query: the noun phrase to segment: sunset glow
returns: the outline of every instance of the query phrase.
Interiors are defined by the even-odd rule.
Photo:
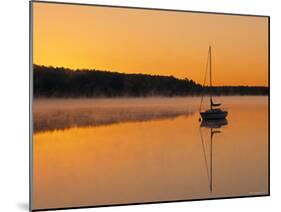
[[[213,55],[214,85],[241,85],[268,86],[268,18],[260,17],[220,15],[196,13],[117,8],[90,6],[40,3],[36,2],[33,7],[34,64],[53,66],[61,66],[74,69],[95,69],[131,73],[141,73],[146,74],[174,76],[178,78],[189,78],[199,83],[203,82],[208,50],[208,46],[212,45]]]

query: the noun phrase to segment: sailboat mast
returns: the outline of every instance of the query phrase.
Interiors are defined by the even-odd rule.
[[[213,128],[211,128],[210,131],[210,190],[212,193],[213,185]]]
[[[211,46],[209,46],[209,57],[210,61],[209,65],[211,66],[209,66],[210,72],[210,89],[211,87],[210,92],[210,109],[212,109],[212,92],[211,94],[212,90],[212,67],[211,52]]]

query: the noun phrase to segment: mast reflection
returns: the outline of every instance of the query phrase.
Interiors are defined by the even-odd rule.
[[[220,129],[228,124],[228,121],[225,119],[221,119],[219,120],[205,120],[201,122],[200,127],[200,137],[201,139],[204,156],[208,179],[209,183],[209,188],[211,193],[213,190],[213,155],[213,145],[214,135],[222,132]],[[202,134],[202,128],[206,128],[209,129],[209,136],[210,148],[209,167],[208,166],[207,158],[206,154],[204,138]]]

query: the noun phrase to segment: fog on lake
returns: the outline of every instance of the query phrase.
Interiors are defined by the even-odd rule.
[[[35,209],[135,203],[239,196],[261,195],[268,193],[268,96],[232,96],[224,97],[216,97],[217,102],[223,102],[229,113],[226,123],[215,125],[203,125],[198,121],[199,117],[198,109],[200,101],[200,97],[146,98],[50,99],[35,99],[33,103],[33,119],[34,123],[33,146],[33,192]],[[203,107],[209,107],[206,102]]]

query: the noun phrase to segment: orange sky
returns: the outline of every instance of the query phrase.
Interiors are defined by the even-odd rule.
[[[152,10],[116,8],[45,3],[34,2],[33,6],[34,52],[34,64],[60,66],[71,68],[82,68],[106,70],[130,73],[138,73],[164,75],[173,75],[178,78],[187,78],[192,79],[199,83],[203,82],[209,43],[212,45],[213,55],[213,85],[268,85],[268,19],[263,17],[233,16],[204,14],[200,13],[172,12]]]

